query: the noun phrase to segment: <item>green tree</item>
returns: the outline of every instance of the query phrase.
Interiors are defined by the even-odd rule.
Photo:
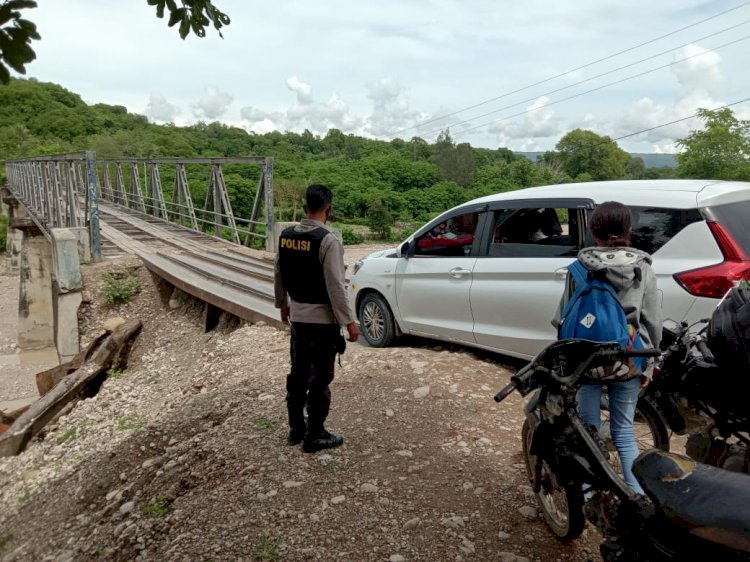
[[[36,54],[31,45],[32,41],[41,39],[35,24],[23,17],[22,10],[37,8],[37,2],[33,0],[4,0],[0,6],[0,84],[8,83],[10,79],[9,67],[20,74],[26,74],[25,65],[35,60]],[[179,6],[177,0],[147,0],[148,4],[156,7],[156,15],[160,18],[164,17],[166,9],[169,13],[168,27],[173,27],[179,23],[179,35],[184,40],[191,31],[198,37],[205,37],[206,27],[212,24],[222,38],[221,28],[230,24],[230,18],[213,4],[211,0],[180,0]]]
[[[454,182],[464,187],[469,186],[473,180],[476,169],[474,155],[471,146],[467,143],[456,145],[453,140],[448,129],[439,133],[436,141],[432,159],[437,165],[440,171],[440,177],[445,180]]]
[[[644,179],[646,176],[646,167],[644,162],[642,158],[638,157],[633,157],[631,156],[626,166],[626,173],[628,178],[635,179]]]
[[[425,140],[417,136],[413,136],[408,143],[409,150],[413,160],[426,160],[430,158],[431,154],[430,146]]]
[[[278,209],[278,221],[284,221],[284,210],[289,209],[291,214],[287,216],[293,221],[298,221],[298,213],[303,209],[307,183],[304,179],[298,178],[282,179],[274,181],[274,192],[275,204]]]
[[[652,167],[646,168],[644,175],[644,179],[670,179],[675,177],[676,171],[674,168],[665,166],[666,167]]]
[[[750,121],[737,119],[729,107],[717,110],[699,109],[698,116],[705,124],[705,129],[692,131],[686,138],[679,140],[676,144],[684,150],[677,155],[677,173],[678,177],[709,179],[738,180],[750,180],[750,164],[747,159],[750,155]]]
[[[545,162],[556,161],[560,163],[564,172],[576,181],[580,181],[580,176],[591,178],[596,181],[620,179],[626,177],[627,173],[626,168],[630,158],[629,154],[620,148],[610,137],[598,135],[591,131],[575,129],[562,137],[556,146],[557,153],[547,153],[542,157]]]
[[[368,226],[375,235],[382,239],[387,239],[390,235],[391,226],[393,221],[387,206],[382,200],[376,200],[371,203],[367,213]]]

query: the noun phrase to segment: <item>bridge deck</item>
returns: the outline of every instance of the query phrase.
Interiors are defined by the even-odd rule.
[[[273,307],[273,260],[262,253],[245,248],[164,220],[100,201],[100,226],[102,236],[124,252],[138,256],[150,271],[187,293],[245,320],[255,322],[261,320],[280,327],[279,312]]]

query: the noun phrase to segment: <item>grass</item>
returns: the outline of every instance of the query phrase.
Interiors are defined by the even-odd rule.
[[[126,374],[126,370],[124,370],[112,369],[107,372],[107,378],[115,379],[119,379],[124,377]]]
[[[255,548],[253,553],[254,559],[259,561],[270,562],[279,560],[279,539],[270,537],[262,536]]]
[[[57,441],[58,444],[62,444],[75,439],[77,435],[77,427],[71,427],[66,430],[63,434]]]
[[[132,296],[139,292],[140,288],[140,282],[137,276],[130,270],[102,274],[102,278],[105,284],[102,290],[111,305],[116,305],[123,304],[129,301]]]
[[[125,430],[138,429],[143,427],[143,423],[139,421],[135,420],[129,420],[124,417],[118,418],[117,430]]]
[[[160,494],[155,501],[151,502],[144,507],[144,510],[146,514],[153,518],[159,518],[163,517],[168,514],[169,510],[166,497]]]
[[[270,431],[276,429],[280,423],[276,420],[272,420],[264,416],[255,416],[249,420],[258,427],[265,430]]]
[[[4,251],[6,249],[7,239],[7,233],[8,217],[5,215],[0,215],[0,251]]]
[[[8,547],[13,538],[12,536],[8,536],[6,537],[0,538],[0,554],[2,554]]]

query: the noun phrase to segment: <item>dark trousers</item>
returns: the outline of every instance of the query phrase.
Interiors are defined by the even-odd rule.
[[[294,322],[291,326],[291,346],[290,350],[292,365],[291,373],[287,376],[287,403],[290,429],[302,429],[305,425],[303,410],[306,404],[308,417],[307,428],[312,434],[321,431],[330,408],[331,395],[329,385],[333,381],[336,350],[336,342],[341,330],[337,324],[315,324]]]

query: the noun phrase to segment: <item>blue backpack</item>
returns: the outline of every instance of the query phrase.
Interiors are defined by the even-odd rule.
[[[557,339],[582,339],[599,342],[617,342],[620,346],[630,349],[641,349],[646,348],[640,335],[634,327],[628,323],[617,293],[611,283],[603,279],[594,278],[581,262],[577,260],[567,268],[575,283],[575,291],[565,306],[561,316]],[[642,372],[645,358],[632,358],[633,363]]]

